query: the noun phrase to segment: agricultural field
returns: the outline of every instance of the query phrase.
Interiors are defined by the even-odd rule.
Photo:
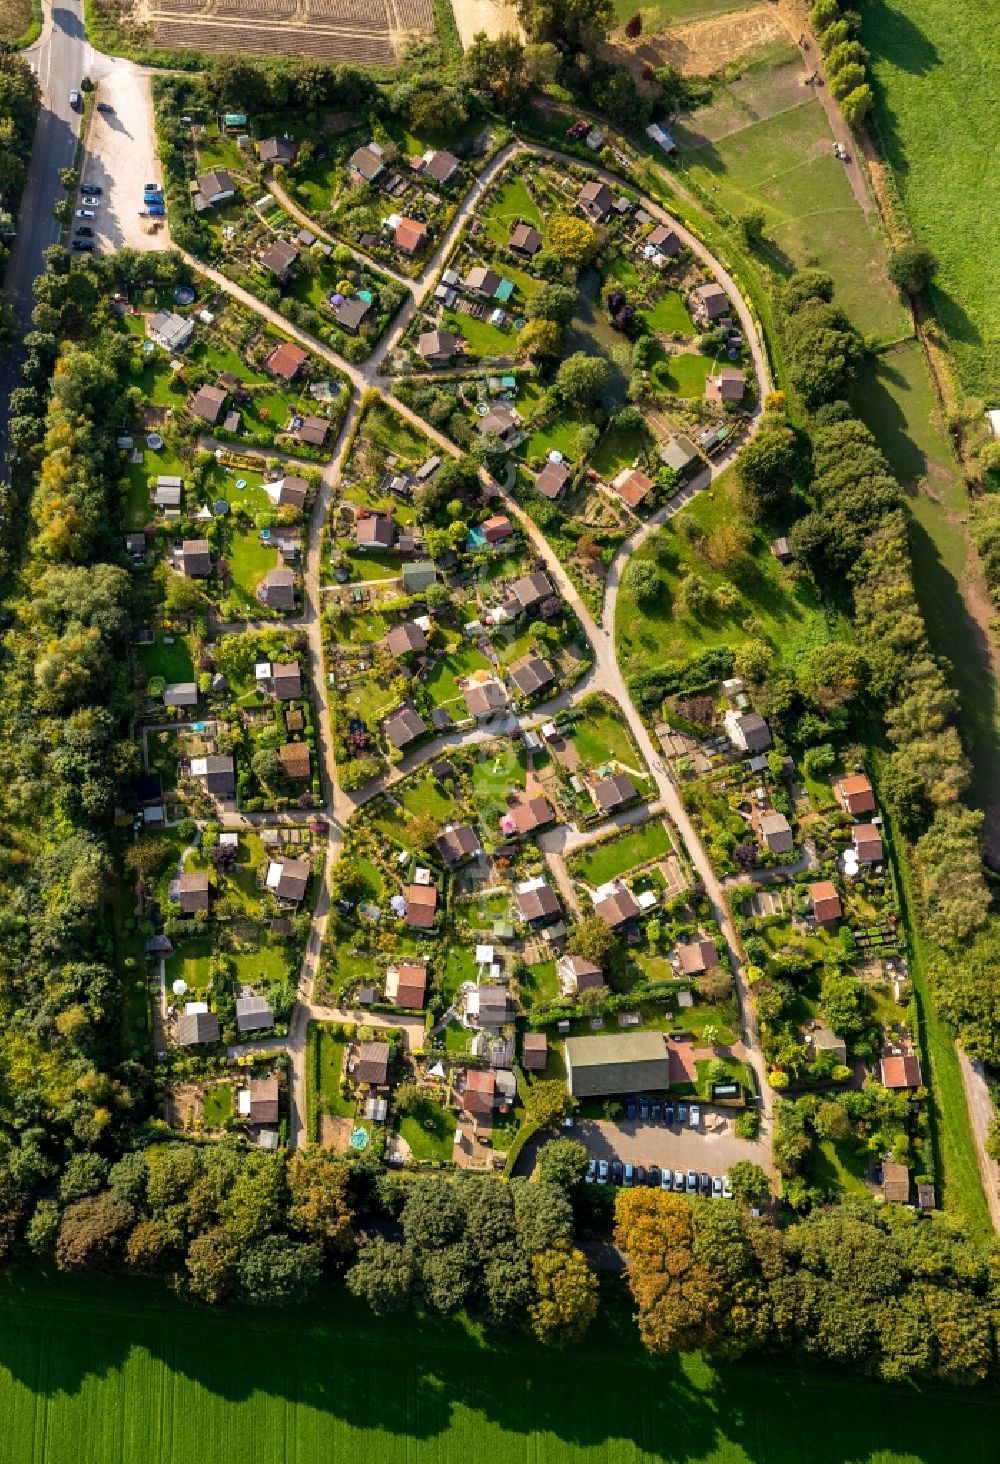
[[[77,1464],[83,1437],[91,1460],[106,1464],[169,1459],[172,1464],[238,1464],[261,1455],[312,1464],[338,1457],[364,1464],[428,1464],[488,1447],[495,1464],[516,1464],[527,1452],[548,1464],[584,1464],[609,1451],[632,1464],[655,1464],[666,1456],[700,1464],[791,1464],[802,1459],[806,1437],[814,1464],[866,1459],[883,1464],[940,1464],[992,1457],[999,1410],[994,1394],[933,1387],[899,1389],[822,1365],[750,1356],[734,1363],[692,1356],[656,1360],[643,1354],[622,1306],[610,1301],[585,1343],[560,1352],[544,1349],[521,1334],[487,1336],[464,1318],[431,1320],[408,1313],[379,1322],[342,1289],[321,1293],[311,1304],[283,1311],[261,1308],[193,1311],[146,1281],[114,1277],[50,1279],[18,1271],[4,1278],[1,1296],[0,1395],[6,1418],[4,1464]],[[601,1377],[603,1386],[580,1392],[580,1375]],[[816,1437],[817,1399],[823,1406],[822,1440]],[[641,1389],[642,1408],[621,1407]],[[396,1386],[383,1386],[388,1367]]]
[[[251,10],[227,0],[214,0],[195,14],[189,0],[150,0],[146,14],[156,42],[161,48],[226,53],[236,51],[252,56],[306,58],[320,62],[345,62],[368,66],[389,67],[396,65],[414,33],[428,37],[435,33],[432,0],[405,0],[399,5],[388,5],[385,0],[309,0],[301,7],[292,0],[260,0]]]
[[[1000,153],[1000,113],[986,100],[995,94],[993,78],[999,48],[996,8],[969,0],[911,0],[904,8],[875,0],[863,8],[861,40],[871,53],[871,74],[876,97],[875,124],[879,140],[893,169],[916,237],[934,250],[942,266],[932,292],[935,309],[952,342],[960,376],[967,390],[996,406],[1000,364],[1000,303],[995,286],[1000,260],[1000,220],[995,209],[983,209],[982,184]]]

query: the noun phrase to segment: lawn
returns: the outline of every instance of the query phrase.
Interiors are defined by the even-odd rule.
[[[543,232],[544,226],[542,215],[518,174],[508,173],[483,218],[483,223],[488,234],[499,244],[506,246],[512,229],[520,218]]]
[[[202,1115],[207,1128],[220,1128],[233,1116],[234,1106],[234,1091],[232,1085],[227,1082],[210,1086],[204,1093],[202,1103]]]
[[[582,709],[583,714],[573,725],[572,738],[584,768],[592,768],[615,761],[644,776],[646,771],[641,755],[634,745],[630,734],[622,719],[600,702],[587,703]]]
[[[379,400],[366,412],[359,430],[359,434],[408,461],[422,462],[433,448],[429,439],[383,400]]]
[[[345,1044],[344,1040],[336,1036],[329,1025],[321,1023],[310,1023],[308,1031],[307,1072],[311,1111],[311,1100],[318,1100],[319,1112],[349,1118],[354,1112],[352,1103],[342,1097],[340,1090]]]
[[[896,292],[885,275],[886,250],[874,209],[866,221],[855,198],[841,162],[832,153],[832,135],[821,103],[813,98],[796,104],[792,103],[773,115],[741,127],[744,117],[760,115],[754,108],[736,108],[731,131],[709,143],[699,132],[702,114],[695,113],[689,128],[678,125],[676,133],[684,151],[685,173],[717,204],[736,217],[751,207],[761,207],[765,214],[765,260],[781,274],[811,265],[828,272],[834,279],[837,299],[859,329],[883,339],[897,339],[908,327]],[[793,47],[771,73],[776,89],[789,85],[782,72],[793,67],[791,79],[795,84],[800,60]]]
[[[941,263],[933,294],[936,310],[953,343],[962,381],[974,395],[995,398],[1000,371],[1000,299],[995,285],[1000,266],[1000,216],[995,209],[982,209],[981,180],[994,170],[1000,150],[1000,111],[995,104],[995,69],[1000,47],[996,7],[971,0],[909,0],[905,6],[885,0],[872,0],[864,9],[861,39],[872,55],[871,73],[876,95],[875,123],[883,148],[894,170],[916,237],[933,248]],[[968,98],[993,98],[985,104],[968,105]]]
[[[209,502],[221,497],[233,505],[242,507],[254,514],[264,511],[273,510],[273,505],[263,488],[263,475],[252,470],[231,468],[219,463],[212,463],[205,473],[205,500]],[[241,482],[244,486],[238,487]]]
[[[671,839],[662,820],[652,820],[633,831],[597,846],[582,855],[574,864],[574,872],[588,884],[595,888],[646,862],[666,855],[672,851]]]
[[[522,1003],[527,1011],[541,1003],[556,999],[559,994],[559,989],[555,959],[528,966],[519,982]]]
[[[690,336],[695,329],[683,297],[679,291],[671,288],[666,290],[662,297],[649,309],[643,313],[652,331],[669,334],[678,333]]]
[[[479,320],[467,314],[446,310],[442,317],[442,328],[451,331],[465,340],[468,356],[486,360],[511,357],[514,352],[517,338],[513,328],[502,329],[493,325],[488,320]],[[521,305],[512,303],[519,313]]]
[[[457,679],[466,677],[475,671],[490,668],[491,662],[474,646],[463,644],[442,658],[437,660],[426,678],[426,689],[434,705],[438,706],[452,702],[461,697],[461,692],[457,684]],[[462,711],[464,716],[464,702]]]
[[[407,1311],[379,1321],[342,1287],[324,1288],[304,1307],[194,1309],[172,1296],[158,1279],[123,1276],[47,1276],[34,1267],[5,1273],[0,1284],[0,1399],[6,1418],[4,1464],[79,1464],[82,1439],[92,1464],[120,1464],[169,1459],[170,1464],[243,1464],[251,1458],[286,1459],[301,1464],[348,1458],[360,1464],[437,1464],[449,1459],[489,1457],[491,1464],[590,1464],[612,1458],[624,1464],[660,1464],[665,1458],[695,1464],[836,1464],[849,1459],[878,1464],[950,1464],[954,1459],[985,1460],[995,1456],[997,1401],[993,1390],[953,1390],[929,1384],[895,1388],[824,1363],[767,1355],[710,1361],[699,1354],[652,1359],[641,1350],[625,1303],[616,1289],[584,1343],[560,1351],[541,1347],[520,1332],[487,1334],[464,1318],[432,1318]]]
[[[136,653],[139,661],[150,678],[159,676],[169,683],[195,680],[193,663],[187,641],[183,636],[167,636],[159,632],[153,644],[138,647]]]
[[[428,1098],[423,1098],[411,1113],[402,1118],[399,1129],[400,1135],[409,1146],[414,1157],[419,1160],[444,1162],[450,1163],[453,1157],[454,1139],[457,1123],[456,1116]]]
[[[686,352],[663,357],[653,366],[652,375],[660,386],[675,396],[687,399],[701,398],[704,394],[705,382],[715,366],[717,359],[696,353]]]
[[[182,979],[187,983],[188,991],[184,1000],[207,992],[210,979],[210,966],[213,947],[211,939],[204,938],[184,942],[166,961],[166,977],[168,992],[176,980]]]
[[[605,432],[590,460],[590,465],[607,483],[624,467],[631,467],[637,458],[646,458],[652,443],[645,430],[641,428],[612,428]]]
[[[684,564],[713,588],[726,577],[710,566],[698,548],[676,530],[678,518],[689,518],[707,534],[737,516],[734,478],[729,470],[716,480],[710,492],[699,493],[685,510],[639,550],[635,558],[655,562],[657,553],[664,555],[659,567],[663,588],[659,601],[639,612],[630,593],[626,574],[617,602],[616,643],[619,662],[626,675],[666,661],[680,663],[713,646],[737,647],[748,637],[742,626],[752,614],[755,627],[753,634],[769,643],[792,666],[810,649],[829,640],[833,634],[850,634],[846,626],[831,625],[817,596],[806,581],[795,583],[771,555],[768,537],[757,531],[748,550],[756,567],[757,581],[746,587],[732,612],[710,611],[697,616],[677,613],[673,605]]]
[[[571,460],[575,460],[577,437],[583,424],[580,417],[568,414],[564,416],[556,416],[545,426],[530,432],[523,447],[524,453],[529,462],[541,464],[551,451],[558,451]]]
[[[440,821],[444,821],[456,813],[455,805],[451,798],[442,792],[431,776],[426,776],[417,782],[408,783],[401,793],[402,802],[407,813],[412,816],[423,813],[430,813]]]
[[[277,559],[273,546],[262,543],[256,528],[245,532],[235,531],[230,533],[226,556],[230,571],[231,593],[248,607],[259,609],[256,591],[258,586],[270,569],[276,567]]]

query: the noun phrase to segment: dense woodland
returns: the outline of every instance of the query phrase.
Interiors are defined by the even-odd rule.
[[[4,275],[17,217],[19,200],[27,175],[29,157],[39,108],[40,94],[38,82],[33,70],[21,57],[11,52],[0,50],[0,280]]]

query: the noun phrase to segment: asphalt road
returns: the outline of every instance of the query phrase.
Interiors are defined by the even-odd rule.
[[[0,355],[0,449],[5,456],[7,448],[7,402],[11,390],[18,384],[23,354],[20,336],[32,329],[33,281],[43,268],[43,251],[59,239],[60,227],[53,213],[54,204],[64,195],[59,180],[60,171],[74,163],[82,115],[70,108],[70,92],[78,88],[94,52],[86,43],[81,0],[62,0],[51,12],[38,43],[25,54],[40,80],[42,100],[16,232],[3,293],[14,309],[19,329],[18,341]]]

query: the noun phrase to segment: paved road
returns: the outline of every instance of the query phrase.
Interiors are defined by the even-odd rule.
[[[60,228],[52,209],[63,193],[59,181],[60,170],[73,164],[82,116],[70,107],[69,92],[79,86],[88,58],[82,18],[82,0],[64,0],[52,10],[37,44],[24,54],[39,78],[42,91],[41,108],[3,293],[14,309],[20,336],[32,329],[33,281],[44,269],[43,251],[58,241]],[[8,447],[6,401],[19,380],[24,354],[20,341],[0,353],[0,399],[5,405],[0,414],[0,452],[5,454]]]

